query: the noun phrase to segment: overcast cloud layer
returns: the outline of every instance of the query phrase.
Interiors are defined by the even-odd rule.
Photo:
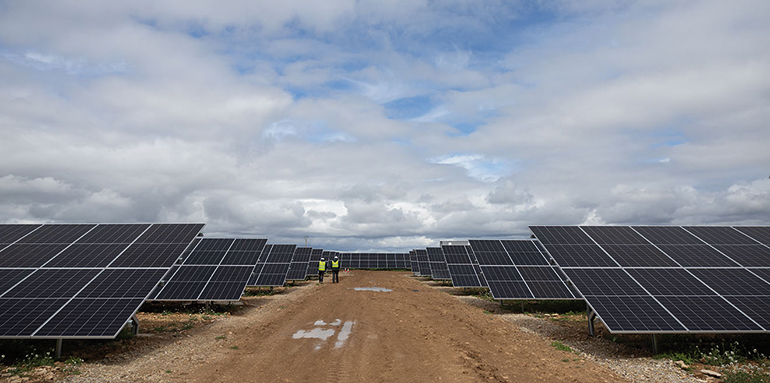
[[[529,237],[528,224],[770,224],[770,1],[708,1],[566,1],[392,1],[354,0],[254,2],[154,1],[0,1],[0,222],[207,222],[206,236],[267,236],[271,243],[295,243],[336,250],[401,250],[436,245],[444,239]]]

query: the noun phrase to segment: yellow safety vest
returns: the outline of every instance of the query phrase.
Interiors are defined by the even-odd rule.
[[[319,265],[318,270],[321,271],[325,271],[326,267],[326,262],[324,261],[319,261]]]
[[[332,267],[333,269],[338,268],[339,268],[339,261],[332,261]]]

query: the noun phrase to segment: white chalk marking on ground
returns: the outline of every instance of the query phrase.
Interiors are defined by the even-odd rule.
[[[337,338],[338,339],[336,343],[335,344],[335,348],[341,348],[349,337],[350,334],[352,330],[352,327],[354,323],[353,321],[346,321]]]
[[[320,339],[326,341],[330,337],[334,335],[335,331],[331,329],[313,328],[315,329],[309,331],[301,330],[292,335],[293,339],[309,338],[313,338]]]
[[[326,324],[323,320],[319,320],[317,321],[312,325],[317,326],[325,326]]]
[[[332,326],[338,326],[342,323],[341,319],[337,319],[333,322],[329,324]]]
[[[357,291],[367,291],[386,292],[390,292],[393,290],[381,287],[357,287],[353,289]]]

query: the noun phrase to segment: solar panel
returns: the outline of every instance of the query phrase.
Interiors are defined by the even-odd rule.
[[[407,269],[411,268],[411,262],[408,253],[397,253],[396,256],[396,268],[401,269]]]
[[[181,266],[173,268],[167,281],[152,295],[152,299],[158,301],[236,301],[240,299],[248,281],[254,271],[260,254],[268,239],[234,238],[195,238]]]
[[[416,276],[419,276],[420,274],[419,264],[417,260],[416,253],[413,249],[409,253],[409,262],[412,273]]]
[[[288,280],[305,280],[307,271],[307,266],[311,256],[313,249],[308,247],[297,247],[295,250],[294,256],[291,262],[289,271],[286,278]]]
[[[415,249],[415,255],[418,263],[419,275],[424,276],[430,277],[431,275],[430,263],[428,257],[426,249]]]
[[[311,255],[307,267],[306,277],[318,274],[318,263],[323,254],[323,250],[314,248],[311,253]]]
[[[770,249],[766,243],[770,237],[770,227],[688,226],[530,226],[531,230],[611,332],[629,333],[766,332],[770,329],[770,280],[765,267],[770,264]]]
[[[356,253],[348,253],[339,253],[340,263],[340,267],[343,269],[347,269],[358,268],[360,263],[360,254]]]
[[[443,251],[440,247],[427,247],[426,250],[428,254],[428,258],[430,262],[431,275],[434,280],[449,280],[451,279]]]
[[[470,246],[478,261],[483,275],[487,282],[493,297],[497,299],[582,299],[573,293],[562,279],[557,268],[550,266],[534,240],[469,240]]]
[[[487,287],[486,281],[480,278],[480,269],[475,268],[472,258],[474,258],[472,250],[469,245],[442,245],[441,247],[446,259],[449,272],[454,287]]]
[[[285,284],[288,271],[297,246],[283,244],[275,245],[267,244],[263,250],[260,258],[260,262],[255,269],[254,274],[248,281],[248,286],[282,286]]]
[[[198,232],[203,228],[204,224],[45,224],[41,225],[0,225],[0,338],[114,338]],[[134,251],[140,240],[153,239],[142,243],[142,251]]]

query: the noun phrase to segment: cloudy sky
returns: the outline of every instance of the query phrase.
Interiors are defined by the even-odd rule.
[[[770,1],[707,1],[537,1],[302,0],[260,1],[0,1],[0,222],[207,222],[206,236],[267,236],[271,243],[296,243],[337,250],[401,250],[436,245],[443,239],[528,237],[528,224],[770,224]]]

